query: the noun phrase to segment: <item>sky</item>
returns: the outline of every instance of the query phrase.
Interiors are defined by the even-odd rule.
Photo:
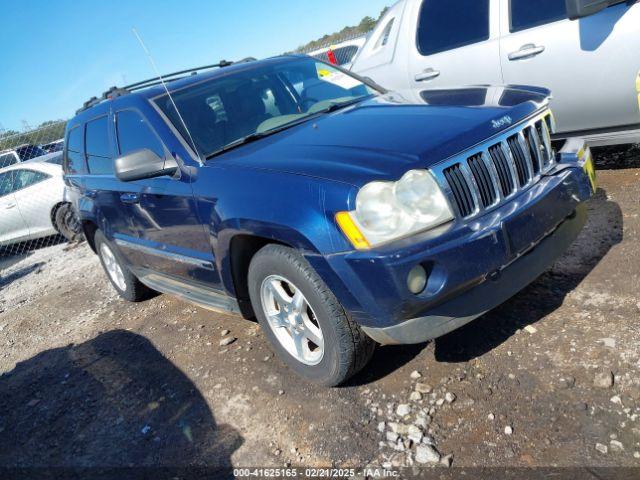
[[[349,25],[357,25],[365,15],[377,18],[384,6],[392,4],[392,0],[112,0],[28,0],[0,0],[0,16],[3,20],[0,30],[0,129],[24,130],[24,120],[33,127],[46,120],[67,119],[90,97],[99,95],[112,86],[119,86],[155,76],[149,61],[132,32],[133,26],[139,32],[162,73],[229,60],[238,60],[249,56],[263,58],[292,50],[310,41]]]

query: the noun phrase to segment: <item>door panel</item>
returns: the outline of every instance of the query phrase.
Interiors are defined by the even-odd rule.
[[[138,245],[144,249],[144,262],[147,269],[184,280],[202,283],[210,287],[218,285],[220,280],[215,268],[211,247],[207,241],[202,223],[198,217],[189,179],[173,179],[165,177],[140,182],[137,200],[129,205],[138,235]]]
[[[29,234],[28,229],[19,211],[13,192],[13,186],[14,172],[11,171],[0,174],[0,245],[7,245],[27,238]]]
[[[501,62],[505,83],[531,85],[549,88],[553,94],[552,106],[556,119],[559,132],[565,132],[631,125],[640,123],[640,116],[636,99],[635,80],[640,64],[640,5],[620,4],[578,21],[560,20],[511,33],[511,15],[510,0],[502,0],[502,19]],[[554,1],[564,5],[564,0],[545,0],[544,4],[551,5]],[[541,5],[534,2],[526,2],[533,8],[541,9]]]
[[[121,191],[120,200],[127,210],[127,216],[132,222],[132,229],[135,233],[129,245],[122,245],[121,248],[138,251],[143,259],[142,264],[147,269],[191,283],[198,282],[210,288],[219,286],[220,279],[215,267],[212,251],[202,224],[198,218],[189,175],[183,175],[179,178],[162,177],[122,185],[127,187],[127,191]],[[144,148],[148,148],[160,156],[173,155],[167,149],[141,112],[137,110],[124,110],[116,113],[116,135],[119,153],[123,155]]]
[[[410,85],[415,88],[435,88],[479,84],[502,84],[502,78],[500,69],[498,0],[453,0],[456,5],[436,0],[425,0],[421,2],[414,2],[409,17],[413,23],[413,31],[417,32],[417,39],[411,39],[408,79]]]
[[[48,235],[53,235],[57,233],[56,229],[53,226],[51,215],[53,208],[58,202],[62,200],[62,186],[59,179],[49,177],[46,179],[16,191],[14,194],[17,205],[28,229],[31,238],[37,238]],[[26,176],[27,170],[21,170],[21,173]]]

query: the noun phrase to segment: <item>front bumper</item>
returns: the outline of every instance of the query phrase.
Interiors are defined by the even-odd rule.
[[[583,202],[593,195],[592,185],[576,147],[569,151],[563,148],[558,166],[535,185],[498,209],[469,222],[459,222],[397,242],[386,247],[366,252],[352,252],[325,257],[327,264],[326,269],[314,264],[354,320],[375,340],[384,344],[396,343],[405,344],[421,343],[441,336],[469,322],[502,303],[526,286],[552,265],[576,238],[586,222],[586,207]],[[407,287],[407,275],[418,264],[428,272],[427,286],[421,294],[412,294]]]

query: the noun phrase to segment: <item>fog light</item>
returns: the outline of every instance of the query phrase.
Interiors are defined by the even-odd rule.
[[[410,291],[414,294],[418,294],[424,291],[427,281],[427,274],[424,268],[420,264],[411,270],[408,276],[407,281],[407,285]]]

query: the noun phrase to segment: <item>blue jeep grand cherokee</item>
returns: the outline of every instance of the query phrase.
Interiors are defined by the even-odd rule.
[[[571,140],[557,154],[550,143],[553,120],[548,107],[548,91],[529,87],[489,88],[391,93],[335,67],[307,57],[291,56],[230,64],[206,71],[181,73],[105,93],[101,99],[91,99],[67,126],[65,154],[66,181],[74,193],[86,238],[100,258],[114,288],[127,300],[140,301],[156,291],[170,293],[205,307],[257,318],[274,349],[293,370],[310,380],[325,385],[338,385],[365,366],[377,344],[426,342],[462,326],[508,299],[540,275],[568,248],[585,224],[585,203],[595,188],[590,153],[579,140]]]

